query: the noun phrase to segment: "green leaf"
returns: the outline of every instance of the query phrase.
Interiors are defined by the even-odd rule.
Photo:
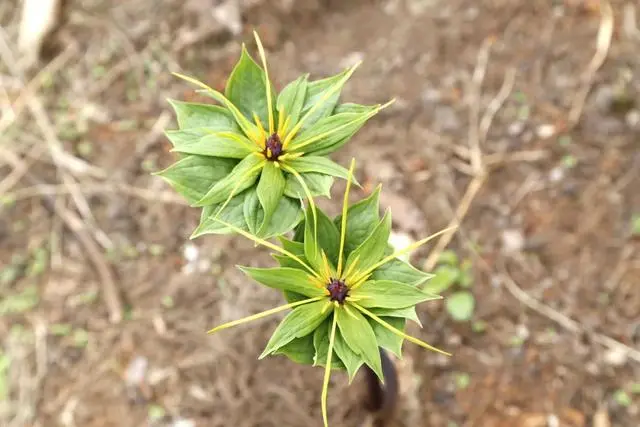
[[[263,221],[263,216],[260,215],[262,208],[257,193],[257,189],[254,187],[247,190],[244,203],[243,210],[244,219],[250,232],[255,235],[258,231]]]
[[[238,267],[242,271],[258,282],[266,286],[276,289],[293,292],[310,297],[322,296],[326,294],[324,289],[319,288],[310,282],[310,274],[298,269],[285,267],[265,268],[260,268]]]
[[[434,294],[439,294],[445,291],[455,284],[459,276],[459,272],[458,268],[445,265],[443,265],[436,268],[434,272],[434,276],[424,286],[425,291]]]
[[[319,196],[330,197],[330,191],[334,181],[333,177],[324,174],[314,173],[301,173],[301,175],[308,187],[312,196]],[[302,199],[306,198],[306,193],[296,178],[293,174],[286,174],[286,185],[284,193],[287,197]]]
[[[308,260],[304,256],[304,251],[303,244],[299,242],[294,242],[280,236],[279,239],[284,249],[296,256],[303,262],[308,264]],[[295,268],[301,270],[305,268],[295,260],[283,255],[273,254],[272,256],[277,260],[281,267]],[[285,290],[284,295],[288,302],[294,302],[306,299],[306,296]]]
[[[303,152],[307,154],[313,154],[320,156],[328,154],[336,150],[346,143],[365,123],[365,122],[379,111],[380,105],[368,107],[368,111],[357,113],[345,113],[335,114],[318,120],[312,127],[308,127],[293,138],[289,147],[290,152]]]
[[[276,166],[275,162],[267,161],[264,166],[257,188],[257,195],[264,212],[264,217],[262,229],[268,225],[283,195],[285,186],[285,180],[281,169]]]
[[[402,357],[402,346],[404,338],[394,333],[379,323],[369,319],[370,323],[375,335],[379,346],[391,352],[395,355],[400,358]],[[383,317],[382,320],[383,320],[399,330],[404,331],[406,324],[406,320],[401,318],[393,317]]]
[[[227,158],[242,159],[254,152],[260,152],[258,146],[242,135],[229,132],[212,132],[207,129],[199,128],[200,129],[179,130],[167,131],[166,135],[172,143],[174,147],[172,151],[191,154]]]
[[[378,376],[382,382],[384,379],[381,366],[381,361],[377,341],[372,328],[367,319],[358,311],[354,308],[349,308],[349,313],[346,312],[348,305],[344,305],[335,309],[335,315],[337,316],[338,326],[341,334],[349,347],[364,360],[364,361]]]
[[[340,332],[336,332],[336,339],[334,345],[334,349],[335,353],[346,369],[349,377],[349,384],[353,381],[357,372],[364,362],[362,358],[355,353],[347,344]]]
[[[299,120],[306,94],[308,83],[308,75],[304,75],[284,87],[284,88],[278,96],[277,101],[277,109],[280,120],[284,125],[284,120],[289,119],[288,129],[292,129]],[[281,131],[280,126],[278,131]]]
[[[395,259],[374,270],[371,277],[372,280],[393,280],[405,283],[414,286],[418,286],[434,276],[419,270],[408,263],[399,259]]]
[[[304,241],[303,241],[305,257],[309,262],[310,266],[316,271],[319,272],[324,270],[324,265],[321,253],[321,249],[316,238],[313,216],[311,206],[309,206],[306,212],[304,226]]]
[[[286,161],[285,163],[300,173],[308,173],[310,172],[323,174],[344,179],[348,179],[348,170],[340,165],[325,157],[315,156],[305,156]],[[358,184],[354,179],[354,183]]]
[[[253,185],[260,173],[264,160],[254,155],[250,155],[239,162],[227,176],[215,184],[194,206],[204,206],[219,203],[225,201],[233,193],[238,194]]]
[[[390,211],[388,210],[383,218],[373,230],[363,243],[350,253],[347,259],[345,271],[350,271],[352,264],[356,263],[354,274],[363,271],[372,266],[383,257],[391,231],[391,223],[392,223]]]
[[[395,309],[375,308],[371,308],[370,311],[374,314],[378,316],[385,317],[392,317],[408,319],[413,321],[422,327],[422,324],[417,314],[415,307],[404,307],[406,308]]]
[[[230,200],[226,207],[218,215],[218,212],[222,206],[222,203],[217,204],[204,207],[201,216],[199,225],[189,238],[193,239],[206,234],[227,234],[232,233],[230,229],[214,219],[217,215],[218,219],[244,230],[248,229],[243,214],[244,204],[247,192],[244,192]]]
[[[198,156],[192,155],[188,155],[171,166],[155,174],[161,177],[170,184],[172,188],[183,196],[189,203],[194,204],[204,196],[209,190],[212,187],[231,172],[237,164],[235,160]]]
[[[325,320],[315,331],[313,335],[313,344],[314,348],[313,365],[316,366],[326,366],[329,346],[329,337],[332,321],[332,317],[329,317],[329,319]],[[334,354],[332,358],[331,368],[335,369],[345,369],[345,366],[340,359],[337,357],[334,343]],[[336,337],[340,334],[336,331]]]
[[[303,337],[313,332],[328,316],[332,311],[331,307],[323,312],[326,303],[325,299],[318,301],[302,305],[296,308],[286,316],[274,332],[265,349],[259,358],[261,359],[272,353],[290,342],[294,339]]]
[[[244,215],[245,221],[250,232],[255,235],[262,238],[268,238],[281,235],[293,229],[302,220],[303,216],[300,201],[282,197],[279,201],[275,211],[268,223],[264,226],[264,210],[261,205],[258,198],[255,186],[246,191],[247,194],[244,206]]]
[[[301,116],[304,117],[317,103],[322,102],[320,106],[316,108],[312,114],[305,119],[302,129],[308,129],[319,120],[330,115],[335,108],[339,98],[341,90],[349,77],[356,68],[352,67],[334,76],[310,82],[307,87],[307,91],[302,109]]]
[[[274,354],[283,354],[293,361],[300,364],[305,364],[312,365],[315,352],[313,341],[313,335],[310,334],[304,337],[295,339],[290,342],[273,353]]]
[[[201,88],[202,89],[196,91],[212,98],[226,107],[232,115],[239,126],[247,137],[256,142],[262,134],[257,126],[243,115],[241,111],[226,97],[221,93],[215,90],[194,78],[177,73],[172,73],[176,76]]]
[[[303,219],[303,212],[300,201],[284,197],[282,197],[274,213],[267,226],[262,227],[258,233],[259,237],[266,238],[283,235],[295,228],[298,223]]]
[[[336,226],[330,218],[321,210],[317,208],[316,210],[317,216],[318,238],[317,242],[320,247],[325,253],[334,266],[336,266],[338,258],[339,244],[340,236]]]
[[[352,251],[363,243],[380,220],[379,213],[379,201],[380,187],[377,187],[371,195],[364,199],[348,207],[344,252],[347,257]],[[333,219],[340,232],[341,230],[341,224],[342,214]]]
[[[168,101],[173,108],[176,114],[179,127],[183,130],[191,129],[206,128],[212,131],[224,131],[239,132],[240,130],[231,113],[220,106],[207,104],[182,102],[170,99]]]
[[[265,129],[268,129],[268,106],[266,96],[266,77],[264,71],[252,58],[243,44],[241,55],[239,60],[228,79],[225,91],[225,95],[242,113],[248,120],[253,122],[254,118],[253,113],[257,115]]]
[[[422,302],[442,298],[424,292],[418,288],[407,284],[395,281],[379,280],[381,281],[368,281],[350,292],[349,297],[354,299],[361,306],[367,308],[382,308],[397,309],[414,306]]]
[[[461,322],[470,320],[472,318],[475,306],[475,299],[472,293],[465,291],[458,291],[446,298],[446,309],[453,319]]]

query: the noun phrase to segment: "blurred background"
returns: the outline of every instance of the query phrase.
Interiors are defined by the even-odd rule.
[[[454,354],[450,359],[405,343],[404,358],[397,362],[401,386],[394,426],[440,427],[638,427],[640,418],[640,35],[636,1],[553,0],[95,0],[55,2],[35,0],[28,14],[17,0],[1,0],[0,15],[0,426],[174,426],[320,426],[321,370],[294,364],[282,356],[256,361],[278,318],[208,336],[204,332],[217,323],[245,316],[280,303],[281,295],[249,281],[234,268],[235,264],[271,265],[269,254],[243,239],[219,235],[187,240],[199,217],[160,179],[149,174],[174,162],[162,130],[176,126],[166,98],[197,100],[192,89],[169,73],[182,70],[221,90],[244,42],[255,52],[251,31],[257,29],[266,47],[272,77],[277,87],[308,71],[314,79],[333,74],[361,59],[365,61],[343,91],[343,100],[372,104],[396,98],[396,103],[369,122],[334,159],[345,165],[355,155],[358,179],[365,184],[352,200],[383,183],[382,206],[393,209],[395,237],[402,241],[424,237],[461,218],[458,233],[412,254],[413,263],[437,274],[429,285],[447,297],[418,307],[424,329],[411,325],[409,332]],[[370,421],[362,405],[362,379],[349,386],[344,375],[333,375],[328,407],[333,426],[366,426]],[[339,196],[321,205],[336,213]]]

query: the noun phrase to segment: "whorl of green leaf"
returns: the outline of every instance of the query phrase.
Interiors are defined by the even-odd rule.
[[[398,252],[392,252],[388,243],[391,224],[391,214],[388,210],[381,219],[379,209],[379,189],[375,190],[370,196],[352,205],[348,205],[348,184],[342,214],[332,219],[316,206],[314,216],[309,207],[292,240],[280,237],[281,246],[277,246],[221,220],[217,221],[258,243],[272,249],[280,267],[262,268],[241,268],[250,277],[263,285],[283,292],[288,304],[267,313],[293,308],[277,328],[260,357],[276,354],[284,354],[296,363],[325,366],[325,376],[322,395],[323,416],[326,424],[326,390],[331,369],[346,370],[351,380],[362,365],[367,365],[383,380],[379,348],[384,348],[400,357],[404,339],[428,349],[447,354],[404,332],[407,319],[419,322],[415,309],[417,304],[441,297],[425,292],[420,286],[432,276],[417,269],[398,257],[414,249],[447,230],[428,237]],[[237,324],[263,317],[258,314],[232,323]],[[350,184],[354,166],[353,161],[346,180]]]
[[[163,178],[194,207],[203,208],[200,222],[192,237],[213,233],[217,234],[233,232],[231,228],[221,225],[217,218],[262,238],[274,237],[293,229],[303,218],[300,200],[329,195],[335,178],[347,179],[347,170],[326,157],[346,143],[367,121],[388,104],[368,106],[338,102],[343,86],[357,68],[357,64],[332,77],[311,81],[304,75],[288,84],[278,93],[270,80],[265,51],[259,37],[255,34],[260,61],[256,62],[243,44],[238,61],[226,82],[224,94],[195,79],[181,74],[175,74],[198,88],[198,92],[213,99],[218,105],[168,100],[177,117],[178,128],[165,132],[180,160],[157,174]]]

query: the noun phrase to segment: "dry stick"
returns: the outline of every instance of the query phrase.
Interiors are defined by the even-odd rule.
[[[103,297],[109,312],[110,322],[117,323],[122,320],[123,307],[117,287],[111,270],[104,258],[101,250],[94,240],[88,233],[82,220],[74,213],[57,204],[53,198],[49,196],[43,196],[43,202],[45,207],[60,217],[64,223],[78,239],[84,248],[87,255],[94,265],[101,280]],[[29,174],[25,177],[35,185],[42,185],[38,180]]]
[[[110,240],[104,232],[98,228],[87,201],[78,189],[78,185],[75,179],[67,170],[67,168],[73,170],[74,167],[83,166],[87,163],[69,155],[65,152],[61,143],[56,134],[54,127],[46,113],[42,104],[36,96],[25,92],[27,99],[27,105],[32,114],[35,119],[36,124],[45,139],[51,156],[56,166],[64,184],[68,185],[71,191],[71,196],[78,210],[87,223],[91,225],[94,236],[97,241],[101,243],[103,247],[107,248],[111,246]],[[4,31],[0,31],[0,56],[10,71],[18,81],[23,82],[23,71],[17,67],[17,63],[11,50],[6,40],[6,35]]]
[[[640,363],[640,351],[632,348],[612,338],[602,334],[590,331],[579,323],[533,298],[518,286],[507,271],[506,267],[503,264],[500,268],[502,275],[502,283],[513,296],[522,303],[531,309],[555,322],[567,330],[574,333],[587,333],[592,337],[593,341],[606,347],[612,350],[618,351],[623,353],[636,362]]]
[[[80,184],[80,190],[84,195],[119,193],[151,202],[156,202],[188,206],[188,202],[172,192],[152,190],[130,186],[122,183],[96,184]],[[23,188],[7,194],[11,199],[18,201],[34,197],[47,196],[56,196],[70,193],[69,187],[63,185],[42,184]],[[2,149],[0,146],[0,154],[2,154]]]
[[[610,47],[613,33],[614,21],[613,10],[608,0],[602,0],[600,4],[601,15],[601,19],[597,37],[596,48],[596,52],[582,76],[582,85],[574,98],[568,117],[568,127],[571,129],[579,122],[585,103],[587,97],[591,89],[596,73],[605,61]]]
[[[454,217],[450,222],[448,228],[456,224],[461,224],[468,211],[469,207],[484,183],[487,177],[480,144],[486,141],[487,135],[495,116],[506,100],[511,92],[515,83],[516,70],[512,67],[507,71],[502,85],[497,95],[490,103],[481,120],[479,112],[480,104],[480,87],[484,78],[489,57],[488,52],[492,42],[490,39],[484,45],[478,56],[478,62],[472,78],[472,92],[476,97],[470,108],[470,123],[469,138],[471,165],[474,171],[474,177],[468,186],[456,210]],[[428,272],[434,268],[442,252],[450,242],[456,230],[452,230],[442,235],[424,263],[424,267]]]

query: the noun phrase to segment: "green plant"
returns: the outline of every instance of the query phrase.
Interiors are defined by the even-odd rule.
[[[469,289],[472,285],[473,279],[471,272],[471,264],[467,259],[461,262],[455,252],[451,251],[445,251],[440,255],[439,264],[434,272],[435,277],[429,281],[424,289],[436,295],[451,289],[456,289],[447,298],[445,306],[448,313],[454,320],[462,322],[471,320],[475,309],[475,300],[474,296]]]
[[[431,276],[400,258],[448,230],[444,230],[395,252],[389,244],[392,213],[388,210],[380,219],[379,202],[380,186],[366,198],[350,205],[349,195],[354,179],[355,159],[348,170],[324,157],[342,145],[371,117],[383,107],[338,103],[339,91],[356,67],[328,79],[311,82],[304,76],[287,85],[276,100],[268,76],[264,51],[256,34],[263,69],[255,63],[244,48],[240,59],[229,79],[224,95],[195,80],[182,76],[224,106],[172,102],[181,129],[166,133],[182,159],[159,174],[196,207],[203,207],[200,225],[192,235],[192,239],[207,233],[235,233],[269,249],[280,266],[267,268],[238,267],[247,275],[263,285],[282,292],[287,304],[215,327],[212,333],[291,309],[272,334],[260,358],[281,353],[296,363],[325,367],[321,404],[324,426],[328,425],[326,402],[331,369],[345,370],[351,381],[361,366],[367,366],[384,382],[380,353],[380,347],[400,356],[403,342],[407,340],[428,349],[447,354],[404,332],[407,320],[419,321],[415,308],[418,303],[442,298],[421,288]],[[346,179],[341,215],[331,219],[315,204],[314,197],[328,194],[334,177]],[[266,240],[276,236],[279,244]]]
[[[288,84],[277,94],[269,78],[265,53],[259,38],[256,34],[262,67],[255,62],[243,45],[241,56],[227,81],[224,95],[196,79],[179,74],[174,74],[198,87],[199,92],[217,101],[220,105],[169,101],[176,113],[179,129],[165,132],[175,151],[181,155],[179,161],[158,174],[166,180],[195,207],[203,208],[199,227],[194,231],[194,236],[210,233],[226,233],[232,230],[217,219],[264,238],[281,235],[294,228],[303,218],[299,199],[328,195],[335,177],[346,179],[348,170],[326,157],[343,145],[372,117],[388,104],[367,106],[350,103],[338,104],[340,92],[359,64],[353,66],[333,77],[311,81],[306,74]]]

